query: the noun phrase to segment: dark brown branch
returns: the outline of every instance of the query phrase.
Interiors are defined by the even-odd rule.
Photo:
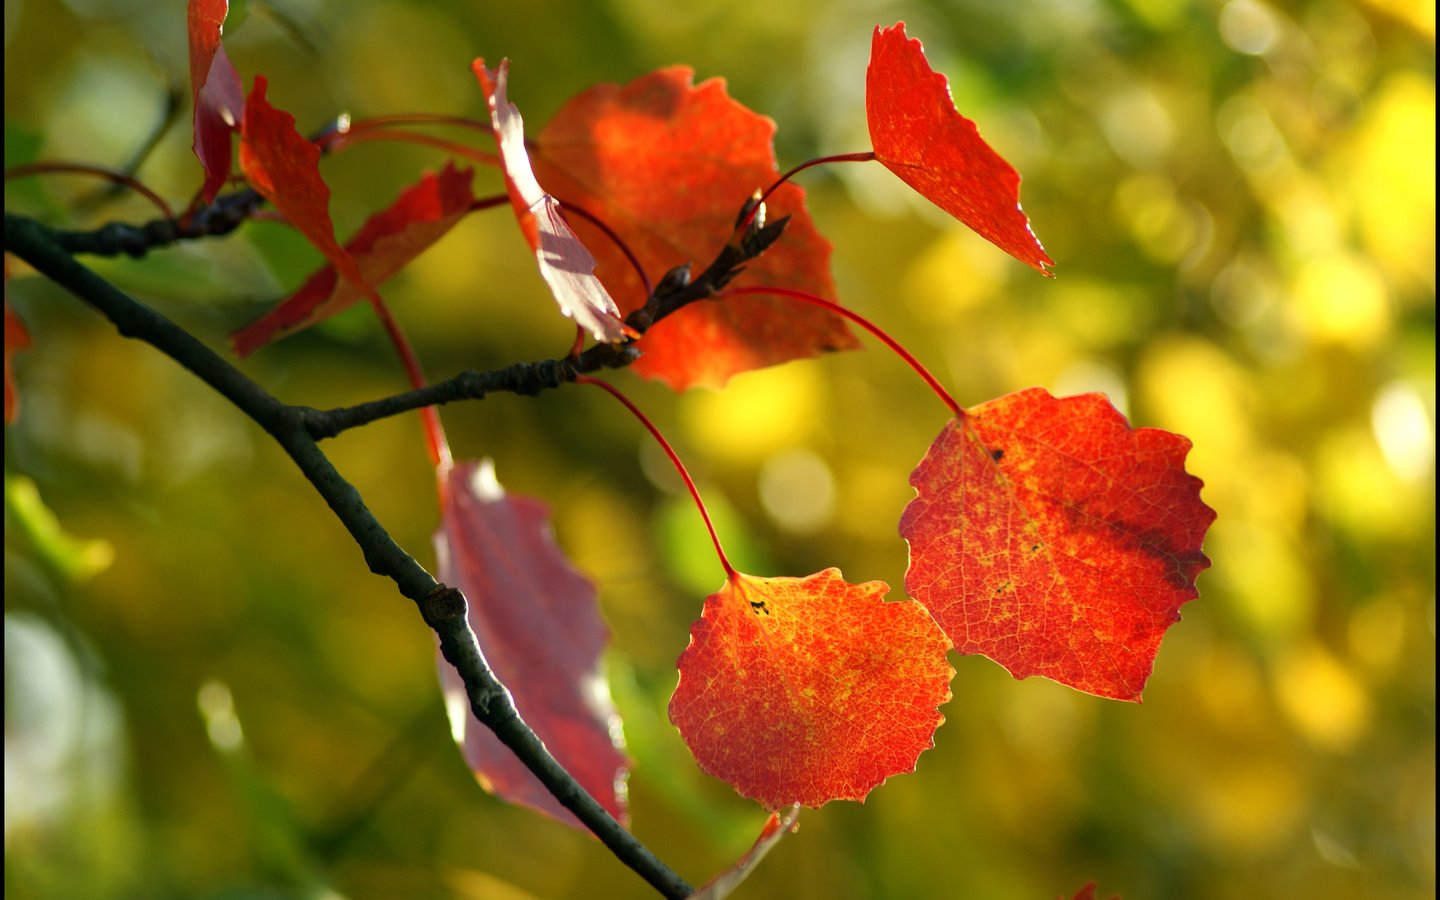
[[[50,230],[49,234],[58,248],[68,253],[107,256],[127,255],[138,258],[146,255],[149,251],[182,241],[223,235],[235,230],[266,201],[258,192],[248,188],[218,197],[211,205],[201,207],[188,216],[177,219],[158,218],[139,226],[120,222],[109,223],[97,229],[84,231]]]
[[[330,410],[304,409],[303,413],[310,435],[317,440],[336,436],[346,430],[385,418],[425,407],[469,399],[478,400],[491,393],[504,392],[532,396],[574,381],[578,375],[627,366],[641,355],[633,340],[615,344],[596,344],[574,357],[519,364],[484,372],[466,371],[440,382],[375,401]],[[742,270],[745,263],[759,256],[780,237],[789,221],[788,216],[766,226],[759,215],[726,245],[698,279],[691,280],[689,264],[678,266],[664,276],[644,305],[626,317],[625,324],[641,336],[657,322],[694,302],[714,296]]]
[[[466,615],[466,600],[458,590],[441,585],[399,546],[368,509],[358,491],[333,467],[308,429],[312,410],[282,403],[178,325],[124,293],[74,259],[54,231],[33,220],[5,212],[4,248],[106,316],[122,335],[150,343],[220,393],[264,429],[282,446],[351,534],[372,572],[393,580],[402,594],[415,602],[425,620],[439,637],[443,656],[457,669],[465,685],[473,713],[507,745],[565,807],[571,811],[624,863],[666,897],[686,897],[692,889],[607,813],[558,763],[518,715],[508,692],[485,663]]]

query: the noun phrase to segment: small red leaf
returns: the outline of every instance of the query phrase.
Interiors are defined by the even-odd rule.
[[[535,254],[542,275],[563,312],[601,341],[618,342],[627,335],[617,306],[595,273],[596,260],[560,215],[560,205],[541,188],[534,175],[525,143],[521,114],[507,99],[508,60],[502,60],[497,72],[491,73],[478,58],[471,66],[486,97],[499,150],[507,191],[525,239]]]
[[[537,136],[534,162],[541,181],[557,196],[594,214],[618,234],[653,279],[686,261],[705,266],[732,235],[737,214],[745,198],[778,178],[772,145],[775,124],[728,97],[722,79],[710,79],[695,87],[690,68],[661,69],[625,85],[600,84],[573,98]],[[693,385],[719,387],[734,374],[832,350],[853,349],[859,345],[839,317],[817,308],[774,296],[742,296],[692,304],[654,326],[638,344],[644,355],[630,368],[680,390]],[[830,272],[831,245],[817,231],[805,207],[803,190],[787,182],[767,200],[770,218],[793,217],[781,241],[748,265],[738,282],[792,288],[833,300],[837,293]],[[626,314],[644,304],[647,291],[615,243],[584,222],[576,222],[600,261],[599,274]]]
[[[1045,267],[1054,263],[1037,240],[1019,204],[1020,175],[979,136],[976,124],[956,111],[946,78],[929,67],[919,40],[906,38],[903,21],[888,29],[876,27],[872,43],[872,55],[867,74],[867,115],[875,157],[914,189],[1003,250],[1047,275]]]
[[[467,213],[474,199],[471,189],[471,172],[447,162],[440,174],[426,173],[419,182],[404,190],[390,206],[371,217],[344,247],[367,285],[379,286],[450,230]],[[315,324],[346,309],[364,296],[351,282],[339,279],[334,264],[328,264],[312,275],[299,290],[256,321],[231,335],[235,353],[243,357],[261,346]]]
[[[760,862],[786,834],[798,829],[797,823],[801,805],[795,804],[782,816],[777,812],[771,812],[753,846],[731,866],[689,896],[688,900],[722,900],[734,892]]]
[[[702,617],[691,626],[691,643],[679,658],[680,681],[669,704],[670,716],[701,768],[772,811],[796,803],[816,807],[835,799],[859,800],[892,775],[913,771],[919,754],[933,744],[933,734],[943,719],[937,708],[949,700],[952,670],[945,657],[950,643],[922,607],[910,601],[884,602],[889,587],[880,581],[851,586],[834,567],[804,578],[759,578],[738,573],[705,602]]]
[[[320,148],[297,133],[293,116],[271,106],[265,96],[267,82],[263,76],[257,76],[251,93],[246,102],[240,149],[240,164],[251,186],[263,196],[333,264],[341,275],[368,296],[374,291],[364,281],[354,261],[336,241],[328,209],[330,191],[319,173]]]
[[[212,202],[230,174],[232,155],[231,134],[238,130],[244,114],[243,86],[221,43],[222,28],[228,9],[228,0],[190,0],[187,15],[193,110],[193,150],[201,163],[204,174],[202,197],[206,203]]]
[[[594,586],[573,569],[554,544],[544,506],[526,497],[508,497],[495,480],[490,463],[460,462],[449,472],[441,529],[435,534],[440,581],[463,591],[469,603],[469,619],[487,663],[512,693],[517,710],[554,756],[615,818],[625,823],[627,766],[619,724],[602,671],[601,656],[609,634],[599,614]],[[479,725],[462,703],[459,727],[466,759],[483,785],[508,802],[525,805],[580,829],[581,825],[489,730]],[[441,665],[447,697],[458,691],[463,698],[463,686],[451,666]]]
[[[14,421],[19,409],[19,400],[13,377],[12,364],[13,355],[31,346],[31,339],[27,329],[20,317],[12,309],[6,296],[3,307],[4,321],[4,420],[7,425]],[[4,279],[8,285],[9,269],[8,256],[4,259]]]
[[[911,547],[906,593],[927,607],[961,653],[986,655],[1019,678],[1040,675],[1092,694],[1138,701],[1165,630],[1179,620],[1179,606],[1198,596],[1194,580],[1210,563],[1201,551],[1202,538],[1216,514],[1200,500],[1201,481],[1185,472],[1184,461],[1191,445],[1187,438],[1157,429],[1132,429],[1102,394],[1057,399],[1038,387],[993,400],[948,423],[911,476],[917,495],[904,511],[899,530]]]

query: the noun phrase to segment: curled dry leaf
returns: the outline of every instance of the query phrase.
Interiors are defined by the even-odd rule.
[[[471,171],[448,162],[439,174],[426,173],[418,183],[407,188],[390,206],[371,217],[344,247],[367,285],[379,286],[447,233],[468,212],[474,199],[471,189]],[[340,278],[333,262],[322,267],[297,291],[259,319],[230,336],[237,355],[244,356],[266,344],[320,322],[347,309],[364,296],[354,283]]]
[[[937,708],[949,700],[952,671],[945,655],[951,644],[922,606],[910,601],[884,602],[889,587],[880,581],[849,585],[834,567],[804,578],[761,578],[737,573],[705,603],[701,618],[691,625],[691,643],[679,658],[680,679],[669,705],[670,716],[702,770],[731,784],[739,793],[774,811],[796,803],[816,807],[835,799],[860,800],[890,776],[913,771],[919,754],[933,745],[933,734],[944,719]]]
[[[190,69],[193,109],[193,150],[201,163],[204,174],[202,197],[206,203],[213,201],[229,175],[232,158],[232,134],[239,129],[243,118],[244,98],[243,86],[221,43],[222,27],[228,11],[228,0],[191,0],[187,12]]]
[[[1201,481],[1184,470],[1190,440],[1156,428],[1133,429],[1100,393],[1060,399],[1037,387],[980,405],[948,423],[910,478],[918,494],[904,511],[899,530],[910,546],[906,593],[927,607],[961,653],[986,655],[1020,679],[1036,674],[1099,696],[1138,701],[1165,630],[1179,620],[1179,606],[1196,597],[1195,578],[1210,564],[1200,547],[1215,514],[1200,498]]]
[[[336,240],[328,208],[330,191],[319,172],[320,149],[297,132],[293,116],[270,105],[266,98],[267,80],[258,75],[251,93],[246,102],[240,149],[240,165],[251,186],[263,196],[334,265],[338,273],[368,297],[373,295],[373,288],[366,284],[355,262]]]
[[[1041,272],[1054,263],[1037,240],[1019,204],[1020,175],[979,136],[977,125],[957,112],[945,77],[931,69],[918,40],[906,38],[903,22],[889,28],[876,28],[872,43],[872,55],[867,74],[866,106],[872,145],[877,159],[915,190],[1002,249]]]
[[[618,342],[626,336],[618,307],[594,272],[597,261],[561,216],[559,203],[542,189],[534,176],[525,142],[522,118],[517,108],[507,98],[508,60],[502,60],[496,72],[486,69],[483,59],[476,59],[472,68],[486,97],[498,146],[509,198],[522,231],[537,260],[541,274],[563,312],[601,341]]]

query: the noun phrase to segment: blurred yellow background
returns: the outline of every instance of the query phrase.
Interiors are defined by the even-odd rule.
[[[743,898],[1054,897],[1097,879],[1102,894],[1139,898],[1420,898],[1435,892],[1435,166],[1434,5],[1416,0],[1012,2],[617,0],[513,4],[254,0],[234,5],[226,46],[247,87],[258,72],[306,131],[340,113],[483,112],[469,61],[511,57],[511,96],[536,130],[568,96],[597,81],[627,81],[661,65],[686,62],[777,122],[780,165],[868,147],[862,89],[872,27],[904,19],[981,133],[1025,175],[1022,200],[1059,276],[1046,281],[929,206],[876,164],[804,174],[817,226],[833,241],[840,298],[903,341],[967,405],[1038,383],[1059,394],[1103,389],[1135,424],[1183,432],[1217,519],[1205,547],[1214,564],[1163,645],[1142,706],[1098,700],[1043,681],[1016,682],[984,658],[961,658],[936,748],[866,801],[809,811],[740,891]],[[484,795],[450,743],[437,688],[431,637],[408,601],[375,576],[297,471],[257,428],[155,351],[118,337],[84,307],[22,270],[7,288],[36,345],[16,360],[23,413],[5,435],[5,884],[8,897],[413,898],[646,897],[647,889],[592,839]],[[608,667],[635,763],[630,783],[634,832],[683,875],[700,884],[749,847],[764,814],[695,768],[664,712],[690,621],[722,578],[697,516],[641,427],[598,391],[565,389],[537,399],[500,396],[443,411],[457,456],[493,456],[502,483],[551,503],[560,544],[596,583],[615,641]],[[723,392],[676,394],[622,372],[614,377],[676,443],[700,482],[738,566],[758,574],[804,574],[835,564],[853,581],[883,579],[900,591],[907,554],[895,526],[912,492],[905,479],[943,423],[945,410],[898,360],[870,341],[866,350],[740,376]],[[183,4],[109,0],[6,0],[5,157],[126,165],[164,116],[168,88],[187,98]],[[570,340],[505,210],[472,216],[383,290],[433,376],[562,354]],[[216,346],[310,272],[319,257],[283,227],[259,222],[237,236],[94,266]],[[325,407],[373,398],[405,386],[379,330],[359,311],[259,352],[242,367],[283,399]],[[417,420],[408,416],[341,437],[327,448],[397,539],[430,568],[437,511]],[[368,144],[325,163],[341,238],[442,156],[420,147]],[[128,197],[97,206],[92,182],[55,178],[6,184],[6,207],[76,228],[152,214]],[[138,176],[180,206],[199,185],[185,103]]]

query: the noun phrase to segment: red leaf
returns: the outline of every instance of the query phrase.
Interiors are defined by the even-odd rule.
[[[617,716],[601,670],[601,655],[609,634],[598,612],[594,586],[573,569],[554,544],[544,505],[525,497],[508,497],[497,483],[489,463],[462,462],[449,473],[441,529],[435,534],[440,580],[463,591],[469,603],[469,620],[488,664],[512,693],[517,710],[555,757],[614,817],[625,823],[627,766]],[[462,704],[463,752],[481,784],[508,802],[525,805],[575,827],[583,827],[489,730],[479,725]],[[448,666],[440,667],[447,694],[464,690],[456,673]]]
[[[6,296],[3,307],[4,321],[4,420],[7,425],[14,421],[19,409],[19,398],[14,383],[12,367],[12,358],[14,354],[31,346],[31,339],[27,329],[20,317],[12,309]],[[9,273],[8,256],[4,262],[4,280],[8,283]]]
[[[336,241],[328,209],[330,193],[317,168],[321,149],[298,133],[292,116],[271,106],[265,96],[267,81],[258,75],[245,107],[240,148],[240,165],[252,187],[262,195],[333,264],[341,275],[369,297],[374,289],[365,283],[354,261]]]
[[[206,203],[212,202],[230,174],[232,155],[231,134],[240,128],[244,113],[243,87],[221,44],[222,27],[228,10],[228,0],[190,0],[187,15],[193,109],[193,150],[200,162],[205,176],[201,194]]]
[[[536,181],[525,144],[522,119],[517,108],[507,100],[508,60],[502,60],[497,72],[491,73],[479,58],[471,66],[486,97],[499,150],[507,191],[525,239],[535,254],[542,275],[563,312],[601,341],[616,342],[625,338],[625,329],[617,306],[595,274],[596,260],[560,215],[560,206]]]
[[[1057,399],[1038,387],[988,402],[949,422],[910,478],[918,493],[903,514],[899,530],[911,547],[906,593],[927,607],[961,653],[986,655],[1020,678],[1038,674],[1094,695],[1138,701],[1165,630],[1179,619],[1179,606],[1198,596],[1194,578],[1210,564],[1200,546],[1215,513],[1200,500],[1201,481],[1183,470],[1190,441],[1159,429],[1132,429],[1102,394]]]
[[[1054,264],[1034,235],[1019,204],[1020,175],[979,136],[976,124],[956,111],[946,77],[933,71],[925,58],[920,41],[906,38],[903,22],[888,29],[876,27],[872,43],[872,55],[867,74],[867,115],[875,157],[914,189],[1003,250],[1047,275],[1045,266]]]
[[[1096,900],[1098,886],[1096,882],[1090,882],[1081,888],[1074,896],[1071,900]],[[1121,900],[1119,894],[1109,896],[1109,900]],[[1056,900],[1065,900],[1063,895]]]
[[[537,136],[534,162],[541,181],[557,196],[597,216],[618,234],[653,279],[685,262],[706,266],[733,233],[736,216],[745,198],[778,178],[771,142],[775,123],[730,99],[720,78],[693,87],[691,69],[676,67],[657,71],[625,85],[601,84],[573,98]],[[718,387],[734,374],[832,350],[854,349],[858,344],[841,319],[823,310],[778,297],[744,296],[692,304],[651,329],[638,345],[645,355],[631,369],[680,389],[695,385]],[[744,283],[788,287],[833,299],[836,291],[830,273],[830,244],[818,234],[805,208],[803,190],[786,183],[767,200],[771,217],[793,216],[782,240],[746,268]],[[600,261],[600,276],[626,314],[644,304],[646,292],[638,276],[612,241],[585,223],[576,222]]]
[[[344,247],[367,285],[379,286],[440,238],[467,213],[474,199],[471,189],[471,171],[447,163],[440,174],[426,173],[419,182],[406,189],[388,208],[372,216]],[[235,352],[242,357],[275,339],[295,333],[343,311],[364,296],[350,281],[341,281],[333,263],[320,268],[298,291],[260,318],[231,336]]]
[[[795,804],[782,816],[777,812],[771,812],[753,846],[731,866],[689,896],[688,900],[721,900],[733,893],[767,854],[785,835],[798,829],[797,822],[801,806]]]
[[[796,803],[816,807],[835,799],[861,800],[891,775],[913,771],[919,754],[933,744],[933,734],[943,719],[937,708],[948,700],[952,670],[944,655],[951,645],[922,607],[910,601],[883,602],[889,587],[880,581],[851,586],[832,568],[804,578],[758,578],[738,573],[706,601],[701,618],[691,625],[691,643],[679,658],[680,681],[669,704],[670,716],[702,769],[772,810]]]

